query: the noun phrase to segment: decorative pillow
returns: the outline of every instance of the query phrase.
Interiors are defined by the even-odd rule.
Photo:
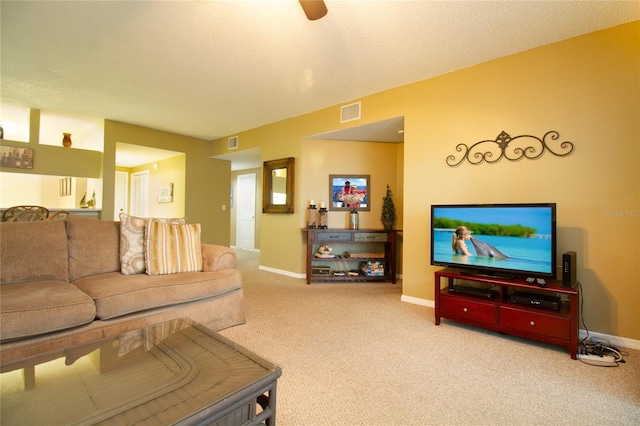
[[[121,273],[125,275],[141,274],[145,272],[144,238],[145,228],[150,218],[144,218],[132,216],[125,213],[120,213],[120,253]],[[171,219],[157,219],[157,220],[173,224],[185,224],[187,219],[181,218],[173,218]]]
[[[170,224],[154,219],[150,219],[147,224],[145,234],[145,255],[146,273],[150,275],[157,275],[197,271],[201,271],[203,267],[201,245],[201,224]]]

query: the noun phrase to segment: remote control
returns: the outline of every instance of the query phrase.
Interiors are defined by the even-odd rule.
[[[529,277],[526,279],[527,283],[532,284],[535,282],[535,278],[531,277]]]
[[[546,287],[546,283],[544,279],[540,278],[537,278],[537,284],[541,287]]]

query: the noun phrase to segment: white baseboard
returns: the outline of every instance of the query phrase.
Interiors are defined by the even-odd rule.
[[[589,331],[589,337],[595,340],[603,342],[607,342],[612,345],[618,347],[622,347],[632,349],[640,350],[640,340],[631,339],[597,332]],[[588,335],[586,330],[579,329],[579,339],[584,339]]]
[[[288,271],[278,269],[259,265],[258,269],[261,270],[265,271],[279,274],[295,278],[306,278],[306,274],[299,274]]]
[[[299,278],[306,279],[306,274],[300,274],[274,268],[259,265],[258,269],[287,276],[295,278]],[[400,275],[398,279],[402,279]],[[418,300],[422,300],[420,299],[415,299]]]
[[[590,331],[589,332],[589,337],[599,341],[608,342],[612,345],[632,349],[640,350],[640,340],[632,339]],[[431,308],[435,308],[434,302],[429,300],[403,295],[401,297],[401,301],[404,302],[422,306]],[[588,335],[586,330],[579,329],[579,339],[583,339]]]
[[[422,306],[433,308],[435,307],[434,302],[429,300],[419,298],[403,295],[401,297],[401,301],[404,302]]]

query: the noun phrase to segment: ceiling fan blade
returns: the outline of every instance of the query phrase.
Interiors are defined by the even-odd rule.
[[[323,0],[299,0],[300,3],[305,14],[309,20],[315,20],[319,19],[323,17],[327,14],[328,10]]]

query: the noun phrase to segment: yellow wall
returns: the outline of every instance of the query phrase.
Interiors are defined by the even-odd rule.
[[[636,339],[640,337],[640,280],[637,275],[639,227],[640,176],[638,167],[640,138],[639,117],[640,24],[636,22],[522,53],[402,88],[392,95],[416,99],[405,112],[405,196],[405,224],[404,293],[419,298],[433,299],[432,268],[425,268],[429,254],[428,214],[430,204],[456,202],[557,202],[558,256],[568,250],[576,250],[578,257],[578,277],[584,288],[584,321],[590,330]],[[494,138],[503,130],[513,135],[532,134],[540,136],[550,130],[558,131],[562,139],[575,143],[575,153],[563,158],[546,153],[539,160],[503,161],[496,164],[468,165],[452,168],[443,163],[447,155],[455,154],[455,144]],[[611,211],[628,213],[611,216]]]
[[[62,195],[60,191],[61,180],[69,177],[65,176],[42,175],[19,173],[10,173],[2,171],[0,175],[0,208],[22,205],[38,205],[45,206],[50,209],[79,209],[81,198],[86,194],[89,199],[96,190],[97,209],[101,209],[101,194],[102,183],[101,179],[71,177],[71,195]]]
[[[30,109],[29,114],[29,141],[21,141],[1,140],[1,146],[16,147],[21,151],[26,148],[33,150],[33,165],[31,169],[19,169],[7,167],[0,167],[0,171],[11,173],[40,175],[65,176],[96,178],[101,177],[102,165],[102,153],[91,150],[71,148],[66,148],[61,145],[46,145],[40,143],[40,126],[41,112],[37,109]]]
[[[30,205],[35,204],[57,209],[69,209],[78,208],[81,199],[85,192],[89,192],[88,197],[92,196],[92,191],[96,191],[97,207],[101,208],[101,200],[102,153],[98,151],[63,147],[60,141],[57,145],[51,145],[50,134],[44,136],[46,144],[41,143],[42,136],[40,130],[41,110],[35,109],[29,109],[27,123],[30,131],[23,133],[28,134],[28,141],[0,140],[0,146],[16,148],[21,152],[25,149],[33,149],[33,163],[32,168],[28,169],[5,167],[0,166],[0,207],[5,208],[17,205]],[[59,180],[66,177],[72,177],[72,196],[60,196],[59,189]]]
[[[238,134],[243,149],[261,146],[264,160],[296,156],[296,213],[292,215],[263,215],[261,230],[261,265],[302,273],[304,244],[300,229],[304,224],[307,199],[322,200],[327,192],[329,173],[364,173],[372,175],[372,202],[382,197],[386,183],[397,173],[394,191],[401,198],[403,239],[403,295],[415,298],[433,300],[433,267],[429,266],[429,221],[431,204],[448,203],[556,202],[558,206],[558,256],[571,249],[578,253],[578,276],[584,291],[584,321],[589,330],[635,339],[640,339],[640,281],[636,270],[640,255],[638,244],[640,237],[640,150],[640,84],[640,22],[634,22],[506,57],[469,68],[360,99],[362,103],[362,118],[355,126],[397,116],[405,117],[405,141],[401,152],[391,153],[387,144],[307,140],[304,136],[351,126],[355,123],[337,124],[340,105]],[[561,139],[575,143],[575,152],[567,157],[557,157],[547,152],[537,160],[503,161],[493,164],[447,166],[445,157],[456,153],[456,145],[496,138],[502,130],[512,135],[531,134],[541,137],[549,130],[559,131]],[[379,207],[378,212],[360,216],[364,226],[379,227]],[[212,142],[212,154],[226,154],[226,138]],[[343,227],[345,222],[335,213],[330,216],[330,226]]]
[[[186,198],[185,183],[185,155],[179,155],[170,158],[138,166],[127,170],[130,174],[145,171],[149,171],[149,185],[148,216],[153,217],[166,218],[181,217],[185,217],[185,202]],[[168,183],[173,183],[173,201],[160,203],[157,199],[157,193],[158,185]],[[129,195],[130,191],[131,179],[129,179]]]
[[[199,139],[112,121],[106,119],[105,124],[104,159],[104,177],[103,220],[113,219],[115,182],[115,155],[117,142],[146,146],[185,153],[184,159],[186,174],[184,178],[184,214],[190,223],[200,223],[202,227],[202,242],[229,246],[229,209],[222,210],[223,205],[228,206],[230,193],[230,162],[209,158],[209,145]],[[151,181],[150,192],[154,196],[155,187]],[[166,212],[170,217],[174,214]],[[168,177],[163,176],[162,180]]]
[[[297,171],[302,181],[301,188],[295,192],[302,198],[298,203],[301,214],[299,227],[304,229],[307,219],[306,210],[310,200],[314,200],[317,205],[322,202],[329,206],[331,199],[329,176],[333,174],[342,175],[346,174],[369,175],[369,197],[371,211],[359,211],[359,229],[382,229],[381,216],[382,199],[385,195],[387,183],[396,192],[402,179],[398,167],[401,162],[403,143],[383,143],[305,139],[302,142],[301,158],[297,163]],[[327,224],[329,228],[347,229],[349,225],[349,211],[333,211],[329,210],[327,214]],[[291,261],[295,260],[294,269],[287,269],[302,273],[305,272],[306,233],[300,233],[297,243],[302,245],[298,256],[290,255]],[[401,215],[402,198],[395,195],[394,200],[397,207],[397,212]],[[263,246],[270,237],[264,232],[262,236]],[[402,215],[396,225],[396,229],[402,229]],[[260,262],[267,258],[263,250]],[[399,273],[403,263],[399,261]]]
[[[261,254],[261,264],[273,268],[288,271],[299,271],[300,266],[292,258],[292,254],[282,255],[283,247],[299,247],[300,233],[300,201],[296,189],[295,214],[262,214],[260,218],[259,234],[256,234],[256,241],[259,241]],[[274,124],[243,132],[239,138],[239,144],[242,149],[261,148],[262,156],[262,161],[274,160],[289,157],[295,157],[297,162],[301,152],[300,143],[289,143],[294,139],[300,141],[303,137],[297,129],[290,129],[287,123],[276,123]],[[226,153],[227,139],[215,141],[214,145],[224,146],[224,153]],[[300,176],[297,163],[295,181],[296,187],[300,185]],[[213,146],[211,151],[211,155],[219,154]],[[294,248],[293,257],[297,258],[298,248]],[[256,210],[257,215],[262,211],[261,207]]]
[[[261,252],[260,264],[275,269],[300,274],[304,274],[304,246],[307,234],[301,231],[306,225],[306,213],[310,199],[329,204],[329,174],[369,174],[371,182],[371,200],[375,200],[371,212],[360,212],[360,228],[381,228],[380,217],[381,201],[386,192],[387,182],[395,192],[402,179],[397,165],[402,163],[402,144],[353,142],[308,139],[305,137],[319,132],[318,120],[310,120],[304,116],[240,133],[239,141],[243,149],[251,149],[260,146],[263,161],[292,157],[296,158],[295,177],[295,202],[293,214],[262,214],[257,229],[256,240]],[[331,210],[328,214],[328,227],[345,228],[347,224],[348,212]],[[213,143],[212,156],[226,152],[227,139],[223,138]],[[324,113],[325,128],[332,126],[340,119],[333,108],[331,113]],[[400,196],[396,198],[397,204],[401,202]],[[220,152],[215,150],[218,146],[222,147]],[[402,224],[400,219],[398,227]]]

